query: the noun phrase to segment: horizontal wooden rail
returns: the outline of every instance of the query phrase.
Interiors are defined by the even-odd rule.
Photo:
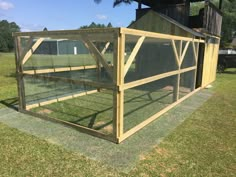
[[[119,33],[120,29],[121,28],[91,28],[89,29],[70,30],[61,30],[45,31],[27,32],[19,32],[13,33],[13,36],[21,36],[25,37],[29,36],[36,37],[52,37],[67,36],[76,35],[74,36],[81,34],[103,34],[107,35],[109,33]]]
[[[172,71],[168,72],[153,76],[146,78],[131,82],[124,84],[124,86],[119,88],[120,91],[124,90],[138,86],[142,85],[155,81],[168,77],[179,74],[187,72],[193,70],[197,68],[198,67],[195,66],[187,68],[174,71]]]
[[[85,66],[69,67],[56,68],[44,69],[40,69],[28,70],[24,70],[23,73],[26,74],[36,74],[51,73],[57,72],[72,71],[80,70],[89,69],[93,69],[97,68],[97,65],[91,65],[89,66]]]
[[[91,86],[97,88],[101,88],[112,89],[116,90],[116,86],[114,84],[104,83],[94,81],[84,80],[72,79],[60,77],[53,76],[41,75],[35,75],[27,74],[23,74],[24,77],[28,77],[42,79],[52,81],[58,82],[60,81],[66,83],[75,84],[79,84],[77,85],[81,84]]]
[[[191,41],[203,43],[206,42],[202,39],[195,39],[188,37],[184,37],[172,35],[165,34],[153,32],[146,31],[134,29],[125,28],[121,28],[121,33],[123,33],[127,35],[131,35],[140,36],[156,38],[163,39],[176,40]]]
[[[111,135],[109,134],[105,134],[101,132],[84,126],[70,122],[62,120],[57,118],[51,117],[37,113],[32,112],[27,110],[21,110],[22,113],[24,113],[37,117],[41,118],[45,120],[47,120],[69,126],[76,129],[81,132],[94,136],[100,138],[116,143],[118,143],[118,140]]]
[[[92,90],[90,91],[83,92],[81,93],[73,94],[65,96],[60,97],[53,99],[52,99],[45,101],[40,101],[40,99],[37,103],[29,104],[26,105],[26,110],[30,110],[30,109],[42,106],[51,104],[57,102],[66,100],[82,96],[94,93],[97,93],[97,90]]]

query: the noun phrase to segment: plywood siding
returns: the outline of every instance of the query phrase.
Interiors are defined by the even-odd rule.
[[[203,65],[202,87],[205,87],[211,83],[216,79],[216,74],[218,58],[219,44],[219,39],[213,37],[209,37],[211,38],[207,39],[205,46],[204,67]]]
[[[186,31],[175,24],[167,20],[168,16],[167,18],[165,18],[157,13],[157,12],[151,10],[141,17],[136,21],[131,24],[128,28],[137,29],[147,31],[156,32],[166,34],[170,34],[178,36],[189,37],[194,37],[192,34]]]

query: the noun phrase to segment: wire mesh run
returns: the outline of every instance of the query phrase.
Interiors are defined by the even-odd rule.
[[[198,45],[200,40],[183,37],[160,34],[122,28],[111,28],[107,29],[97,29],[66,31],[55,31],[24,33],[15,33],[18,89],[20,103],[19,107],[20,111],[26,112],[45,117],[77,127],[84,132],[119,143],[136,132],[179,102],[195,91],[195,82],[197,67]]]

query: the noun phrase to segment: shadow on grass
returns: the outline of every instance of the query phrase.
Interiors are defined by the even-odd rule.
[[[18,106],[17,108],[18,102],[18,98],[14,97],[15,98],[4,99],[6,100],[0,100],[0,106],[1,104],[6,106],[12,109],[17,110],[18,110]]]

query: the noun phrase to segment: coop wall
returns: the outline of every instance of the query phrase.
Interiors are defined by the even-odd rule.
[[[206,38],[204,57],[203,71],[202,80],[202,87],[205,87],[211,83],[216,79],[216,74],[218,58],[218,55],[220,43],[220,38],[212,36],[208,36],[207,40]]]

